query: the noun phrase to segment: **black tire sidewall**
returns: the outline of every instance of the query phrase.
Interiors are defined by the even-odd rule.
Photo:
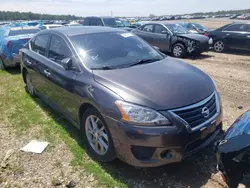
[[[88,108],[83,114],[81,120],[81,128],[80,126],[81,132],[81,136],[84,142],[85,148],[90,157],[95,160],[101,162],[108,162],[112,161],[116,158],[116,154],[112,138],[111,134],[107,125],[104,119],[100,113],[94,108]],[[86,119],[91,115],[93,115],[99,118],[102,122],[105,127],[108,136],[109,142],[109,146],[108,150],[105,155],[100,155],[94,151],[94,150],[89,143],[85,130],[85,123]]]
[[[178,58],[182,58],[186,56],[187,51],[184,45],[180,43],[175,43],[177,44],[173,45],[171,52],[174,57]],[[176,46],[177,46],[181,47],[182,51],[182,54],[179,56],[175,56],[173,52],[173,51]]]
[[[2,64],[2,69],[1,67],[0,65],[0,70],[5,70],[5,66],[3,61],[1,57],[0,58],[0,64]]]

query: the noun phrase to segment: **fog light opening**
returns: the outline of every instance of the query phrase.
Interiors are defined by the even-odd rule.
[[[173,157],[173,155],[171,150],[166,150],[161,153],[161,158],[168,159],[174,158]]]

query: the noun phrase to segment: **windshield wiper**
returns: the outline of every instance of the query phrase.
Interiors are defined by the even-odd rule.
[[[104,67],[94,68],[90,68],[93,70],[109,70],[114,69],[108,66],[102,66]]]
[[[152,63],[153,62],[159,61],[162,59],[144,59],[140,60],[135,63],[131,64],[125,67],[130,67],[142,64]]]

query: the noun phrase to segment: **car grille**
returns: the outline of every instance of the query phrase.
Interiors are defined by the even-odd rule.
[[[203,101],[202,101],[196,105],[189,106],[191,107],[189,108],[187,107],[182,110],[181,109],[173,110],[173,112],[187,122],[191,128],[194,128],[200,125],[208,120],[214,116],[217,112],[217,105],[215,93],[209,97]],[[209,115],[207,114],[203,115],[202,110],[205,108],[209,109]]]

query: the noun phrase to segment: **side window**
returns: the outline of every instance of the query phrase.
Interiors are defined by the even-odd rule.
[[[145,25],[142,30],[146,32],[153,32],[153,25]]]
[[[97,24],[97,19],[95,18],[91,18],[90,20],[90,24],[88,25],[92,26],[96,26]]]
[[[90,21],[89,22],[89,18],[85,18],[83,22],[83,25],[89,25]]]
[[[245,33],[246,32],[250,32],[250,24],[246,24],[244,28]]]
[[[223,30],[226,31],[244,31],[244,24],[236,24],[232,25],[228,27],[225,29]]]
[[[97,19],[97,26],[103,26],[102,20],[101,19]]]
[[[30,45],[29,49],[32,50],[33,50],[34,46],[34,44],[36,37],[34,37],[34,38],[30,40]]]
[[[49,39],[49,35],[38,35],[35,39],[33,43],[33,45],[31,42],[32,50],[35,52],[43,56],[47,55],[46,54],[46,50]]]
[[[163,34],[163,31],[167,32],[167,31],[163,26],[159,25],[155,25],[154,33],[155,33]]]
[[[53,61],[59,64],[62,62],[60,61],[66,58],[71,58],[72,56],[72,54],[69,48],[65,42],[61,37],[54,35],[52,35],[49,50],[48,58]]]

